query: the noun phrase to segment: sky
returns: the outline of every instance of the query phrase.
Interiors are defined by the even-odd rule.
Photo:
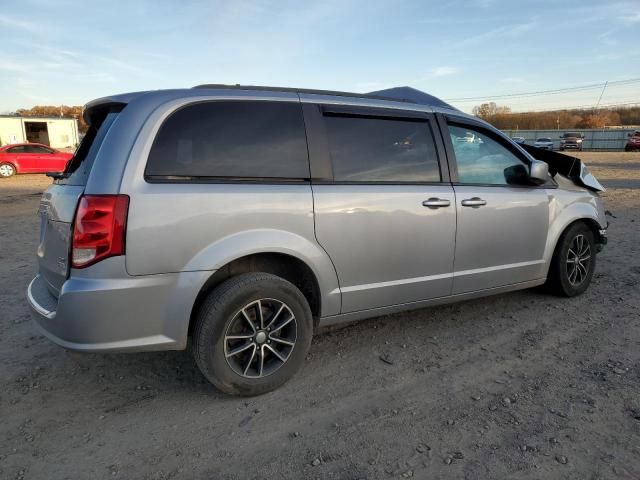
[[[640,0],[492,1],[405,0],[233,1],[152,1],[0,0],[0,113],[41,104],[80,105],[100,96],[130,91],[189,87],[204,83],[218,83],[283,86],[362,92],[407,85],[429,92],[467,111],[489,96],[558,89],[612,82],[605,90],[601,104],[640,102],[640,60]],[[603,87],[598,86],[550,95],[497,98],[492,101],[521,111],[596,104]]]

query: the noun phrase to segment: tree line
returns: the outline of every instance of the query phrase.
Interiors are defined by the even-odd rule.
[[[640,125],[640,106],[605,108],[585,110],[581,109],[564,109],[555,111],[535,112],[512,112],[509,106],[500,106],[493,102],[489,102],[474,107],[472,113],[502,130],[531,130],[562,129],[595,129],[609,126],[632,125]]]
[[[519,130],[570,129],[586,129],[601,128],[614,125],[640,125],[640,106],[606,108],[586,110],[582,109],[566,109],[554,111],[536,112],[512,112],[510,107],[498,105],[494,102],[488,102],[474,107],[472,113],[502,130]],[[15,113],[20,116],[77,118],[79,131],[85,133],[88,127],[83,118],[81,106],[45,106],[40,105],[27,109],[19,109]]]

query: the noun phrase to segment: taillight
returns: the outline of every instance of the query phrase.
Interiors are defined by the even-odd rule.
[[[71,267],[76,268],[83,268],[96,263],[106,258],[113,256],[123,255],[125,251],[126,222],[129,202],[129,197],[125,195],[83,195],[80,199],[74,221],[71,254]]]

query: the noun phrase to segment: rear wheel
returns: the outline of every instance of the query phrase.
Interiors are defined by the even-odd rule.
[[[596,259],[596,252],[594,235],[591,229],[583,223],[579,222],[574,224],[567,229],[560,238],[551,262],[547,284],[550,291],[557,295],[571,297],[581,294],[588,288],[595,269]]]
[[[12,176],[16,174],[16,171],[15,166],[9,163],[3,163],[1,164],[0,165],[0,177],[7,178]]]
[[[303,364],[311,342],[313,327],[311,311],[303,294],[291,283],[277,276],[265,273],[247,273],[229,279],[211,292],[199,311],[194,334],[194,354],[196,362],[205,377],[225,393],[247,396],[263,394],[278,387],[290,379]]]

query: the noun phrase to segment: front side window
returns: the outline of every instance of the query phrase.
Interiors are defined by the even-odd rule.
[[[459,183],[498,185],[523,184],[528,175],[528,169],[522,160],[511,151],[500,143],[482,132],[471,127],[449,124],[448,127],[457,163]]]
[[[439,182],[441,178],[433,136],[428,122],[422,119],[397,119],[393,118],[325,115],[325,121],[335,181],[372,182],[378,181],[393,182]]]
[[[189,105],[178,110],[165,121],[159,130],[151,149],[146,170],[146,176],[256,178],[308,179],[310,176],[304,123],[300,104],[291,102],[247,101],[215,101]]]

